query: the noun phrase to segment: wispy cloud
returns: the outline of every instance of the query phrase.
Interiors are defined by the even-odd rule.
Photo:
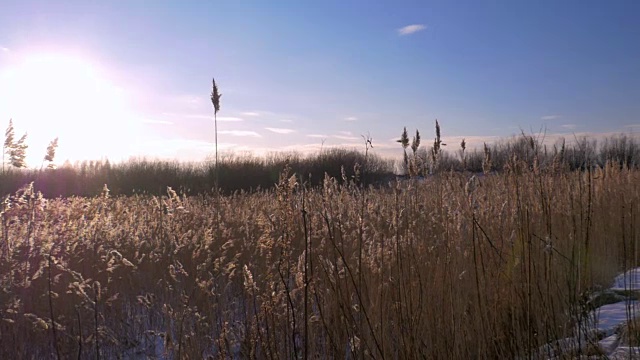
[[[554,120],[562,118],[562,116],[560,115],[555,114],[551,115],[546,115],[541,117],[541,120]]]
[[[344,119],[346,121],[357,121],[358,119],[358,118],[354,116],[351,116]]]
[[[239,112],[237,116],[246,117],[245,120],[250,121],[254,118],[257,120],[270,124],[275,123],[296,123],[302,120],[306,120],[305,116],[301,116],[300,114],[283,113],[266,110],[254,110],[250,111]]]
[[[179,95],[175,97],[175,101],[182,103],[190,104],[191,105],[200,104],[204,102],[204,97],[195,95]]]
[[[413,24],[411,25],[405,26],[397,30],[399,35],[404,36],[416,33],[417,32],[422,31],[426,29],[426,26],[422,24]]]
[[[353,136],[353,133],[349,131],[339,131],[337,132],[341,135],[333,135],[332,138],[343,140],[347,140],[351,141],[358,140],[359,138],[355,136]]]
[[[219,134],[236,136],[243,137],[262,137],[261,135],[254,131],[236,130],[221,130],[223,131],[218,131]]]
[[[266,127],[265,129],[272,132],[280,134],[290,134],[295,132],[296,131],[292,129],[282,128],[278,128]]]
[[[245,120],[243,118],[235,117],[228,117],[224,116],[222,117],[217,117],[218,122],[219,121],[226,122],[240,122]]]
[[[163,112],[162,115],[175,118],[190,119],[194,119],[213,120],[213,115],[199,114],[189,114],[173,113]],[[217,116],[217,120],[221,122],[241,122],[245,120],[241,117],[221,116]]]
[[[335,135],[332,137],[336,139],[347,140],[358,140],[358,138],[353,136]]]
[[[308,135],[307,136],[307,137],[314,138],[328,138],[329,136],[321,134],[310,134]]]
[[[154,124],[169,125],[173,125],[173,122],[164,120],[159,120],[145,119],[141,122],[148,124]]]
[[[170,117],[180,118],[187,119],[201,119],[212,120],[213,116],[211,115],[197,114],[183,114],[179,113],[163,112],[162,115]]]
[[[9,52],[10,50],[9,48],[2,46],[0,46],[0,51],[3,52]]]
[[[562,128],[571,130],[576,128],[578,126],[575,124],[565,124],[560,126],[562,127]]]

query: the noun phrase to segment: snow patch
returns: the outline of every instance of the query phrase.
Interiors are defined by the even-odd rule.
[[[597,343],[599,348],[605,353],[604,358],[611,359],[640,359],[640,347],[634,347],[624,344],[620,336],[620,329],[629,321],[640,316],[640,301],[634,299],[631,292],[640,291],[640,268],[635,268],[617,276],[611,288],[600,293],[601,295],[607,292],[617,292],[621,301],[600,306],[586,316],[586,329],[576,329],[576,337],[557,340],[538,348],[537,354],[550,359],[561,359],[562,355],[580,350],[584,351],[589,343]]]
[[[617,291],[640,290],[640,268],[635,268],[617,276],[614,281],[614,286],[610,289]]]

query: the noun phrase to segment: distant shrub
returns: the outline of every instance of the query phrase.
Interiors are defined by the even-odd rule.
[[[9,169],[0,176],[0,195],[6,195],[14,192],[25,184],[35,181],[35,187],[47,197],[92,196],[101,193],[104,183],[108,185],[114,195],[150,194],[157,195],[164,193],[168,185],[182,193],[192,195],[212,192],[215,187],[215,164],[204,162],[187,162],[135,159],[113,165],[108,161],[85,161],[74,164],[66,164],[56,169]],[[326,174],[341,180],[343,168],[346,176],[350,179],[354,179],[356,163],[361,165],[359,181],[363,184],[374,184],[388,178],[392,173],[392,161],[370,154],[365,161],[365,155],[355,150],[339,149],[330,149],[306,157],[296,153],[283,154],[277,153],[264,157],[242,156],[226,156],[219,160],[219,186],[224,193],[232,193],[238,191],[254,191],[260,189],[271,189],[278,181],[279,175],[288,163],[293,173],[312,186],[320,185]]]

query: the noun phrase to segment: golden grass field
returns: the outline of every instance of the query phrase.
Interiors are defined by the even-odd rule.
[[[229,358],[292,359],[296,358],[487,359],[525,357],[542,344],[569,335],[589,306],[588,293],[608,284],[620,270],[638,265],[640,232],[640,171],[610,165],[586,171],[531,168],[514,160],[504,173],[480,176],[459,172],[442,172],[425,180],[393,181],[388,187],[368,188],[327,178],[321,187],[308,187],[294,175],[284,171],[275,190],[220,196],[213,195],[179,196],[169,188],[166,196],[102,196],[46,199],[27,186],[2,203],[0,230],[0,358],[159,358],[178,359]]]

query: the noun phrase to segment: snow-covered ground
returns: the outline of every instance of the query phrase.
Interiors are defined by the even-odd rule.
[[[591,356],[583,355],[580,359],[598,359],[602,358],[615,359],[640,359],[640,347],[629,346],[621,336],[621,330],[628,321],[640,316],[640,302],[632,298],[632,292],[640,291],[640,268],[636,268],[619,275],[615,278],[613,286],[607,290],[603,291],[600,295],[606,292],[609,297],[620,301],[601,306],[590,313],[580,329],[576,329],[576,335],[571,338],[562,339],[546,345],[537,350],[541,358],[554,359],[566,358],[567,354],[578,353],[578,349],[582,349],[581,353],[595,354]],[[595,355],[598,351],[604,354]]]
[[[640,268],[636,268],[628,271],[627,272],[616,277],[612,290],[621,290],[619,291],[628,290],[640,290]]]

